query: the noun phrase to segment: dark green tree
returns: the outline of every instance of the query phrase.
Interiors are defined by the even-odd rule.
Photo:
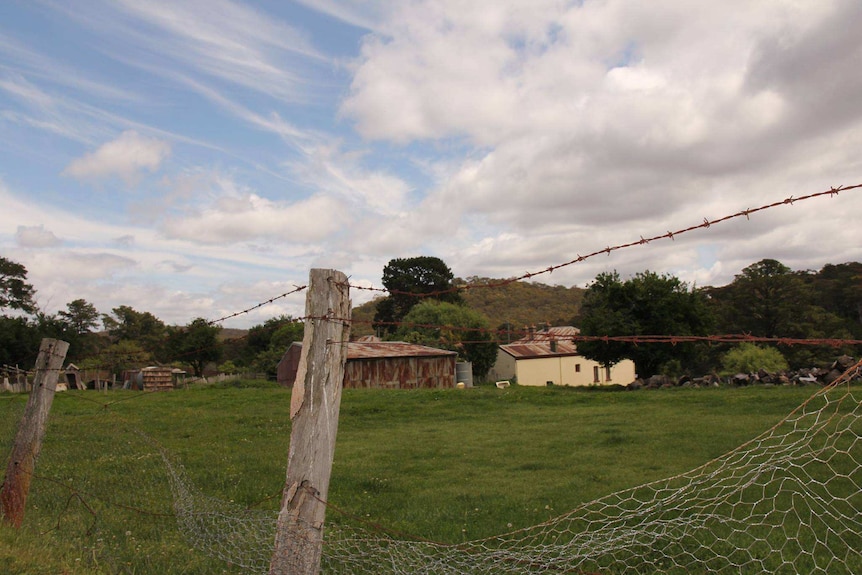
[[[600,274],[586,291],[578,323],[583,336],[690,335],[707,335],[712,325],[712,319],[705,295],[672,275],[660,275],[646,270],[623,282],[617,272]],[[680,343],[673,345],[662,343],[585,341],[578,344],[579,351],[586,357],[609,367],[626,357],[635,362],[640,378],[661,373],[664,365],[681,365],[684,371],[692,369],[701,358],[702,347],[693,343]]]
[[[35,291],[32,285],[27,282],[27,270],[23,265],[0,256],[0,312],[9,309],[32,313],[36,311],[37,307],[34,299]]]
[[[23,369],[30,369],[33,365],[39,348],[41,336],[34,323],[24,317],[10,317],[0,314],[0,364],[18,366]]]
[[[386,333],[393,333],[398,329],[398,325],[414,306],[424,299],[429,299],[456,304],[464,303],[460,293],[454,290],[454,277],[449,267],[440,258],[428,256],[391,259],[384,268],[382,282],[390,295],[379,300],[374,318],[375,326]],[[424,298],[421,294],[428,294]]]
[[[417,303],[403,319],[402,324],[392,338],[458,352],[460,359],[471,362],[474,376],[477,380],[483,380],[496,360],[498,345],[490,330],[490,325],[486,317],[480,313],[465,306],[451,303],[430,300]]]
[[[775,259],[764,259],[743,269],[730,284],[721,288],[709,289],[710,299],[719,304],[718,311],[719,328],[728,333],[746,333],[757,336],[770,337],[789,336],[789,328],[798,316],[799,311],[807,302],[805,282],[788,267]]]
[[[741,333],[764,337],[781,338],[826,338],[847,339],[852,337],[852,323],[818,304],[829,300],[829,282],[819,281],[817,275],[806,272],[795,272],[777,260],[764,259],[745,268],[726,286],[708,289],[708,294],[718,322],[717,329],[724,333]],[[792,368],[808,367],[829,362],[842,353],[852,353],[851,349],[837,349],[831,346],[784,346],[780,349]],[[847,310],[847,304],[834,300],[834,308]]]
[[[140,347],[157,359],[167,359],[164,354],[165,343],[167,334],[167,328],[165,324],[150,312],[138,312],[129,306],[123,305],[112,309],[112,315],[103,314],[102,321],[110,336],[114,342],[127,341],[137,342]]]
[[[208,363],[221,361],[223,353],[222,344],[218,337],[222,327],[211,324],[203,318],[196,318],[186,326],[173,330],[170,336],[168,345],[173,359],[189,364],[192,368],[195,376],[202,377],[204,373],[204,369]]]
[[[267,348],[256,355],[252,363],[252,368],[258,373],[266,373],[269,378],[275,378],[277,374],[277,365],[292,342],[302,342],[304,333],[304,324],[297,320],[284,316],[288,321],[281,322],[271,335]]]
[[[90,334],[99,324],[99,319],[100,315],[95,306],[83,299],[77,299],[67,303],[67,310],[58,312],[58,314],[71,328],[78,335]]]

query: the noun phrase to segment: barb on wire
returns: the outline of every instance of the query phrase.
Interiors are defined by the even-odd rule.
[[[610,256],[611,252],[638,246],[642,246],[656,240],[667,239],[674,241],[676,236],[700,229],[707,229],[713,226],[730,220],[744,217],[749,221],[751,214],[784,205],[793,205],[798,202],[825,196],[836,196],[839,192],[862,188],[862,183],[857,185],[832,187],[828,190],[797,197],[791,196],[785,199],[755,208],[749,208],[720,218],[712,219],[704,218],[701,223],[681,229],[650,237],[640,236],[638,240],[614,246],[609,246],[585,255],[578,254],[575,259],[534,272],[527,272],[519,276],[486,284],[460,285],[449,289],[423,293],[389,290],[384,288],[366,287],[352,285],[348,286],[355,289],[401,295],[413,296],[419,298],[434,297],[467,289],[486,288],[496,288],[544,274],[549,274],[558,269],[579,263],[602,254]]]
[[[297,286],[292,290],[273,297],[241,311],[236,312],[214,320],[208,321],[208,325],[212,325],[242,315],[249,313],[254,310],[270,304],[278,300],[299,292],[307,288],[307,285]]]

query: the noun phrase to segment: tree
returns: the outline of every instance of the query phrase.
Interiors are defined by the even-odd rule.
[[[587,336],[690,335],[708,335],[712,322],[705,294],[688,286],[676,277],[645,271],[623,282],[617,272],[600,274],[586,291],[578,323],[582,334]],[[698,360],[701,347],[692,343],[675,344],[586,341],[578,345],[579,351],[586,357],[608,367],[626,358],[634,360],[640,377],[648,377],[661,372],[663,366],[669,362],[678,362],[686,370]]]
[[[203,318],[196,318],[185,327],[174,330],[169,339],[169,344],[173,357],[192,366],[195,376],[202,377],[207,363],[220,361],[223,351],[218,335],[222,328],[211,324]]]
[[[112,315],[102,315],[102,321],[113,341],[117,342],[124,341],[131,341],[136,342],[146,351],[156,357],[162,357],[167,328],[163,322],[149,312],[138,312],[129,306],[123,305],[112,309]]]
[[[719,320],[721,328],[728,333],[747,333],[758,336],[771,337],[788,336],[789,327],[805,302],[805,285],[801,278],[788,267],[775,259],[764,259],[743,269],[727,287],[709,290],[711,299],[721,305],[719,312]]]
[[[826,280],[820,280],[817,275],[806,272],[795,272],[777,260],[765,258],[745,268],[726,286],[708,289],[710,301],[718,321],[718,330],[725,333],[744,333],[756,336],[780,338],[825,338],[852,339],[853,321],[852,317],[853,279],[845,279],[840,284],[846,284],[848,301],[832,301],[830,297],[836,285],[828,280],[835,270],[825,268]],[[848,352],[829,346],[793,346],[784,350],[784,355],[792,367],[797,368],[831,361],[837,355]],[[820,301],[838,311],[849,312],[850,317],[842,317],[821,306]],[[852,270],[843,270],[843,274],[852,276]]]
[[[34,301],[35,290],[31,284],[27,283],[27,270],[23,265],[0,256],[0,310],[15,309],[28,313],[34,313],[37,307]]]
[[[379,300],[374,318],[374,323],[388,333],[393,333],[398,329],[398,325],[414,306],[424,299],[431,299],[456,304],[464,303],[460,293],[454,290],[453,275],[449,267],[439,258],[428,256],[393,259],[384,267],[382,281],[390,295]],[[430,294],[423,299],[420,294]]]
[[[79,335],[89,334],[99,325],[99,314],[94,305],[83,299],[77,299],[67,303],[67,310],[58,312],[58,315],[66,321],[74,332]]]
[[[474,376],[479,380],[484,379],[496,360],[497,354],[497,343],[491,335],[490,325],[486,317],[480,313],[465,306],[444,302],[428,300],[416,304],[405,317],[394,337],[405,341],[458,352],[460,359],[471,362]]]
[[[10,317],[0,314],[0,365],[20,365],[23,369],[32,367],[33,356],[39,348],[40,342],[39,331],[33,323],[24,317]]]

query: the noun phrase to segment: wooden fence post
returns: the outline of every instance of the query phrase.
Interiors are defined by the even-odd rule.
[[[285,486],[278,520],[275,547],[270,566],[270,575],[315,575],[319,572],[322,552],[325,509],[334,452],[349,335],[350,304],[346,275],[336,270],[312,269],[306,299],[306,316],[303,343],[298,370],[291,396],[290,414],[292,425]]]
[[[18,529],[23,522],[26,503],[33,474],[40,451],[61,368],[70,344],[60,340],[44,338],[36,362],[33,387],[18,429],[7,468],[4,482],[0,490],[0,508],[5,522]]]

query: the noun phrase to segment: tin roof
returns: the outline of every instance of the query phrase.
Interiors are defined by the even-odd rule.
[[[565,356],[578,355],[577,346],[569,341],[556,341],[556,350],[552,351],[550,341],[534,341],[527,343],[516,343],[500,346],[501,349],[516,359],[524,359],[546,357]]]
[[[555,326],[529,334],[514,343],[522,343],[548,341],[555,340],[560,341],[567,340],[571,341],[576,336],[580,334],[580,329],[572,326]]]
[[[439,349],[421,345],[402,342],[348,342],[348,349],[347,360],[401,357],[428,357],[457,355],[457,352]]]

